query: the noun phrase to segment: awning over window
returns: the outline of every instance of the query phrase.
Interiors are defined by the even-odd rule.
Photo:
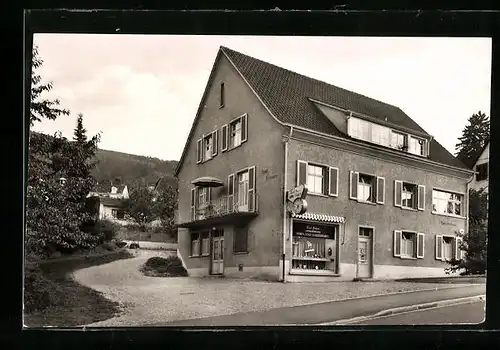
[[[315,221],[325,222],[338,223],[343,223],[345,222],[345,218],[340,216],[336,216],[320,214],[319,214],[307,212],[306,213],[298,215],[296,214],[292,214],[292,218]]]
[[[206,176],[207,177],[201,177],[194,180],[191,183],[196,186],[205,187],[220,187],[224,185],[223,181],[219,179],[214,177],[210,177]]]

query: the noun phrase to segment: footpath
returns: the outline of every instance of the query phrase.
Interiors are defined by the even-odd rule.
[[[486,284],[475,284],[464,287],[453,287],[436,290],[417,291],[391,294],[372,297],[351,299],[307,305],[273,309],[261,312],[250,312],[205,318],[181,320],[159,324],[153,324],[145,326],[165,326],[169,327],[186,326],[220,326],[224,327],[239,326],[308,325],[337,324],[345,324],[352,320],[357,320],[375,315],[388,314],[409,311],[424,308],[440,306],[466,302],[480,297],[484,298],[486,291]]]

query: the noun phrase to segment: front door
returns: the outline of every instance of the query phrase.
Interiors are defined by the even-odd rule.
[[[223,274],[224,266],[223,259],[224,261],[224,239],[222,231],[217,230],[213,232],[212,239],[212,250],[211,255],[212,265],[211,274]]]
[[[357,278],[368,278],[372,277],[372,249],[373,229],[371,228],[361,227],[359,228],[358,243],[358,250],[357,273]]]

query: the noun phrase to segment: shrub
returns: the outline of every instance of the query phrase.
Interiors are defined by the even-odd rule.
[[[113,244],[109,242],[104,242],[102,245],[103,248],[108,251],[113,251],[117,248],[116,244]]]
[[[61,297],[57,285],[52,281],[46,278],[36,263],[30,262],[32,263],[26,263],[25,267],[24,290],[24,306],[26,312],[31,312],[37,310],[42,310],[48,307],[58,304]]]
[[[122,248],[126,246],[128,244],[125,242],[121,241],[117,241],[116,243],[115,241],[115,245],[119,248]]]
[[[168,258],[156,257],[149,258],[140,270],[147,276],[162,277],[183,277],[188,276],[186,269],[184,268],[180,259],[176,256],[169,256]]]
[[[131,249],[139,249],[140,247],[138,243],[136,242],[132,243],[131,243],[129,247]]]

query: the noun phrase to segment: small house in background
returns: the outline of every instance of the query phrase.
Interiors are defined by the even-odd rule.
[[[490,145],[488,141],[483,148],[474,164],[473,169],[476,173],[470,187],[475,190],[479,190],[482,188],[488,194],[489,167],[489,163]]]
[[[99,203],[98,206],[98,219],[107,219],[122,225],[128,224],[128,222],[125,218],[125,210],[126,200],[129,199],[129,194],[127,185],[122,184],[118,178],[113,181],[105,181],[96,184],[94,190],[89,193],[87,197],[97,198]]]

